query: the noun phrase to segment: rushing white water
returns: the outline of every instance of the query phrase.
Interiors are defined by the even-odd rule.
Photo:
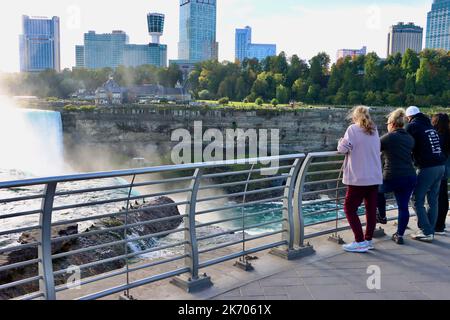
[[[18,108],[14,106],[14,102],[7,98],[0,96],[0,168],[4,170],[16,170],[24,172],[34,176],[44,176],[62,174],[65,168],[63,153],[63,136],[61,116],[59,112],[34,110]]]

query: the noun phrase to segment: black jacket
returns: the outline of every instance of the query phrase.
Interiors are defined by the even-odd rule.
[[[444,165],[446,162],[446,157],[442,149],[439,136],[437,132],[433,127],[429,118],[421,113],[413,117],[413,119],[407,128],[407,132],[412,135],[415,140],[415,147],[413,151],[413,156],[416,166],[421,169]]]

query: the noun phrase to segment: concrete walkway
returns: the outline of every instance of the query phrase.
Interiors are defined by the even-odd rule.
[[[292,264],[289,270],[252,282],[216,296],[212,299],[227,300],[323,300],[333,299],[354,300],[364,299],[403,300],[450,299],[450,234],[446,236],[437,236],[433,244],[421,243],[406,237],[406,245],[400,247],[386,237],[375,242],[376,250],[363,254],[340,253],[306,264],[300,261]],[[370,276],[367,272],[370,266],[377,266],[381,272],[381,288],[372,290],[368,288],[367,281]],[[386,230],[389,235],[395,229],[391,226]],[[341,251],[338,246],[334,244],[336,252]]]

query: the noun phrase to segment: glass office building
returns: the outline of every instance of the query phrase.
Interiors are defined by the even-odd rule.
[[[178,56],[179,60],[194,62],[198,62],[208,60],[218,60],[218,44],[216,41],[216,19],[217,5],[216,0],[180,0],[180,23],[179,27],[180,31],[179,50]]]
[[[92,30],[84,35],[84,46],[76,46],[76,67],[92,69],[96,69],[108,67],[114,69],[121,65],[134,67],[147,64],[159,67],[167,67],[167,46],[153,43],[140,45],[136,44],[129,44],[129,37],[124,31],[114,31],[109,34],[97,34]]]
[[[426,48],[435,49],[441,49],[450,50],[450,0],[434,0],[431,11],[428,14],[427,25],[426,44]]]
[[[60,61],[60,19],[56,17],[51,18],[22,16],[23,33],[20,37],[20,49],[20,70],[23,72],[38,72],[50,69],[55,70],[59,72],[61,70]]]
[[[240,61],[242,61],[246,58],[252,59],[255,58],[261,61],[269,56],[275,56],[277,53],[276,44],[252,44],[252,28],[248,26],[243,29],[236,29],[235,38],[235,58]]]

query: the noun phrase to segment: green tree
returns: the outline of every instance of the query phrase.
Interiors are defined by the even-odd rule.
[[[285,104],[289,102],[289,90],[285,87],[282,85],[278,85],[276,91],[276,98],[281,104]]]

